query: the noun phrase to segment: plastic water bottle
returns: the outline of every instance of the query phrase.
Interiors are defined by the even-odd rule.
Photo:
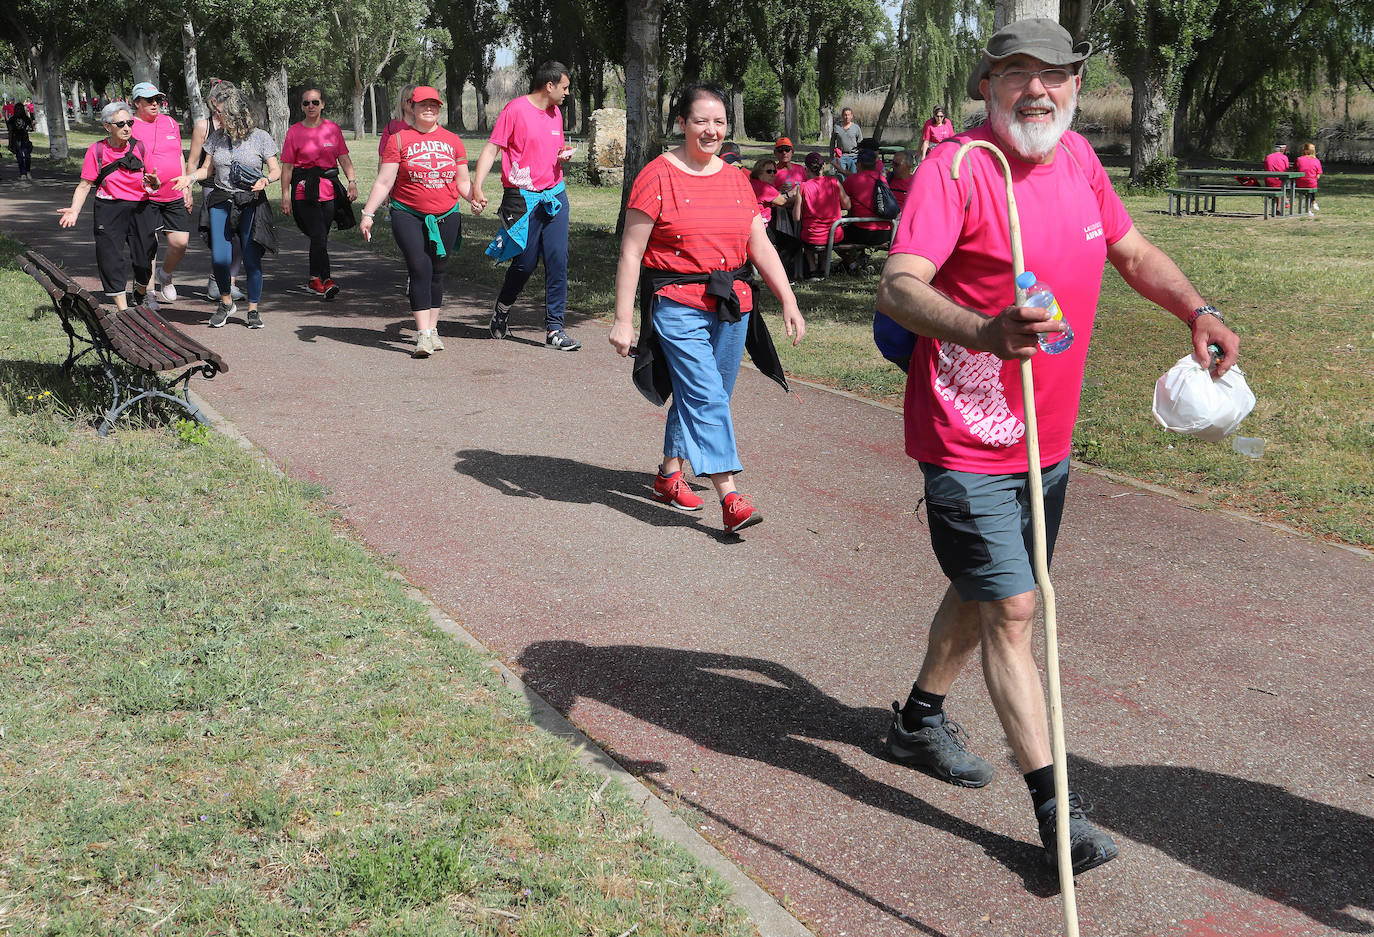
[[[1059,354],[1070,348],[1073,342],[1074,334],[1049,286],[1038,280],[1033,272],[1028,270],[1022,273],[1016,280],[1017,286],[1027,291],[1028,297],[1024,305],[1031,307],[1048,309],[1052,312],[1051,319],[1061,321],[1066,329],[1062,332],[1038,333],[1038,342],[1041,350],[1049,354]]]

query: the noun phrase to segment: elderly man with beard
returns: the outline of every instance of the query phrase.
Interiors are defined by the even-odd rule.
[[[1081,66],[1091,52],[1050,19],[1012,22],[992,36],[967,85],[971,98],[986,101],[988,121],[933,150],[917,171],[877,295],[880,310],[916,335],[904,406],[906,451],[922,467],[932,548],[950,584],[930,624],[926,656],[905,706],[895,705],[886,748],[893,759],[954,785],[977,788],[992,781],[993,766],[970,751],[962,728],[944,715],[944,699],[973,652],[981,647],[983,680],[1029,790],[1047,860],[1055,862],[1055,796],[1046,708],[1031,641],[1035,600],[1024,417],[1019,380],[1019,359],[1031,358],[1035,381],[1047,542],[1052,551],[1067,488],[1071,438],[1105,262],[1109,259],[1132,288],[1180,319],[1190,330],[1194,356],[1209,363],[1212,342],[1224,350],[1212,371],[1218,377],[1237,361],[1238,339],[1174,263],[1136,230],[1088,142],[1068,129],[1076,108]],[[1037,334],[1064,331],[1047,310],[1015,306],[1004,177],[992,153],[972,149],[954,181],[949,170],[959,145],[968,140],[992,140],[1009,158],[1028,268],[1052,286],[1078,340],[1060,355],[1038,353]],[[1071,851],[1075,874],[1102,864],[1118,855],[1113,839],[1087,822],[1078,794],[1071,792]]]

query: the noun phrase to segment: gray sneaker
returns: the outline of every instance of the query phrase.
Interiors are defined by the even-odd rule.
[[[569,336],[561,328],[548,333],[546,340],[546,347],[554,350],[563,351],[573,351],[577,350],[581,347],[581,343]]]
[[[246,315],[246,326],[250,329],[259,329],[263,328],[263,322],[258,309],[249,309]]]
[[[227,305],[220,303],[212,314],[209,321],[209,326],[213,328],[220,328],[224,326],[231,315],[235,314],[237,310],[235,305],[232,302]]]
[[[492,337],[496,339],[503,339],[509,336],[509,316],[511,307],[497,302],[494,306],[489,325],[489,330]]]
[[[1069,799],[1070,835],[1069,839],[1073,873],[1076,875],[1106,863],[1117,857],[1119,850],[1112,838],[1106,833],[1092,826],[1086,818],[1086,811],[1078,794],[1070,790]],[[1056,834],[1057,828],[1056,799],[1052,798],[1036,810],[1036,817],[1047,862],[1052,866],[1057,865],[1057,849]]]
[[[901,764],[914,768],[940,780],[962,787],[979,788],[989,783],[994,774],[992,764],[968,751],[966,734],[958,723],[948,720],[942,712],[937,724],[909,732],[902,726],[900,706],[893,702],[894,715],[886,741],[886,749],[891,758]]]

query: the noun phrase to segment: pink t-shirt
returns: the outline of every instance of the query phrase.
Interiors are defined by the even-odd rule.
[[[499,114],[489,141],[503,150],[502,165],[502,182],[504,187],[540,191],[553,187],[562,180],[563,174],[557,155],[565,146],[561,109],[553,104],[547,109],[539,109],[524,95],[510,101]]]
[[[154,121],[145,121],[135,116],[132,126],[133,139],[143,142],[144,152],[141,158],[147,168],[157,170],[161,184],[158,190],[149,197],[156,201],[182,200],[182,194],[176,191],[173,182],[182,172],[182,139],[179,125],[175,119],[165,114],[158,114]]]
[[[819,176],[801,183],[802,205],[800,238],[805,244],[822,245],[827,243],[831,224],[841,216],[840,183],[833,177]],[[836,241],[841,240],[842,227],[836,231]]]
[[[133,201],[145,201],[148,196],[143,189],[143,172],[133,172],[120,168],[111,173],[96,192],[97,198]],[[112,148],[107,140],[101,139],[87,148],[80,177],[93,183],[98,177],[101,168],[122,158],[134,143],[119,149]]]
[[[332,120],[322,119],[319,126],[311,128],[300,122],[289,127],[284,141],[280,158],[283,163],[289,163],[294,167],[327,169],[336,166],[339,158],[349,152],[340,127]],[[319,201],[335,198],[335,188],[330,181],[321,179],[319,185]],[[293,199],[305,199],[304,182],[298,182],[294,187]]]
[[[941,124],[934,123],[933,119],[927,119],[922,129],[922,141],[928,141],[933,145],[954,136],[954,124],[947,119]]]
[[[1318,188],[1318,180],[1323,171],[1322,166],[1318,158],[1314,156],[1301,155],[1296,160],[1296,170],[1304,173],[1303,178],[1296,180],[1296,188],[1313,189]]]
[[[914,176],[910,175],[903,178],[898,178],[895,174],[888,177],[888,184],[896,199],[899,206],[904,209]]]
[[[759,213],[765,223],[771,222],[772,208],[771,202],[780,194],[778,189],[772,185],[761,180],[750,177],[749,182],[756,198]]]
[[[1108,246],[1128,234],[1133,224],[1090,145],[1081,135],[1066,131],[1050,165],[1032,165],[1010,155],[1026,267],[1051,287],[1076,335],[1072,348],[1056,356],[1037,352],[1032,357],[1042,468],[1068,457]],[[939,147],[920,164],[890,252],[920,255],[937,266],[933,287],[956,303],[992,315],[1015,301],[1004,177],[993,155],[980,150],[969,151],[957,181],[950,180],[950,166],[958,147]],[[954,343],[918,336],[909,372],[905,404],[906,451],[912,458],[959,471],[1000,474],[1026,471],[1025,430],[1018,361],[1002,361],[990,352],[975,352]],[[953,138],[992,140],[991,129],[984,125]]]
[[[777,164],[777,173],[775,177],[775,184],[780,187],[784,185],[799,185],[807,180],[807,173],[804,165],[794,162],[784,168],[781,164]]]
[[[850,217],[876,217],[876,211],[873,200],[875,181],[883,176],[876,168],[872,170],[861,170],[848,176],[842,184],[851,201],[851,207],[848,213]],[[853,227],[871,230],[889,230],[892,225],[888,222],[856,222]]]
[[[1290,170],[1290,162],[1288,157],[1283,153],[1276,151],[1267,155],[1264,159],[1264,167],[1267,172],[1281,172]],[[1265,184],[1271,187],[1279,187],[1283,186],[1283,180],[1278,178],[1265,178]]]

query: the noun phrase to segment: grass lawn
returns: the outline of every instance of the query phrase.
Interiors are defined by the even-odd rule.
[[[1174,257],[1242,338],[1242,366],[1259,402],[1238,433],[1266,440],[1265,452],[1258,460],[1239,455],[1226,444],[1207,443],[1162,430],[1149,413],[1155,380],[1190,349],[1184,327],[1133,293],[1108,266],[1074,445],[1076,459],[1114,472],[1188,492],[1219,505],[1290,524],[1324,538],[1374,547],[1374,318],[1363,302],[1374,273],[1368,245],[1374,222],[1374,174],[1334,171],[1323,176],[1320,217],[1273,221],[1241,217],[1171,217],[1164,214],[1165,196],[1124,194],[1137,227]],[[877,277],[840,277],[821,284],[800,284],[797,291],[809,335],[799,348],[779,347],[788,373],[897,404],[905,377],[875,352],[870,330]],[[572,316],[610,320],[618,245],[613,234],[621,194],[571,178],[570,195],[573,205],[569,306]],[[504,273],[480,255],[498,225],[490,209],[484,218],[464,217],[465,245],[452,273],[496,289]],[[356,142],[353,155],[364,192],[376,174],[376,138]],[[385,225],[379,223],[371,248],[399,257]],[[537,273],[525,291],[526,300],[539,301],[542,274]],[[473,161],[484,140],[470,134],[464,139]],[[765,291],[761,309],[776,315],[778,306]],[[487,179],[488,198],[499,194],[499,180]],[[74,137],[73,153],[96,137]],[[337,236],[361,244],[355,230]],[[1125,169],[1108,171],[1124,186]]]
[[[578,766],[568,746],[531,725],[526,706],[469,651],[438,631],[378,561],[350,538],[317,489],[265,470],[229,439],[188,422],[143,429],[126,424],[111,438],[98,441],[88,427],[98,410],[88,381],[68,381],[59,368],[67,346],[43,292],[13,264],[20,245],[0,235],[0,789],[0,930],[8,935],[231,934],[520,935],[754,935],[715,877],[649,831],[644,815],[619,789]]]

